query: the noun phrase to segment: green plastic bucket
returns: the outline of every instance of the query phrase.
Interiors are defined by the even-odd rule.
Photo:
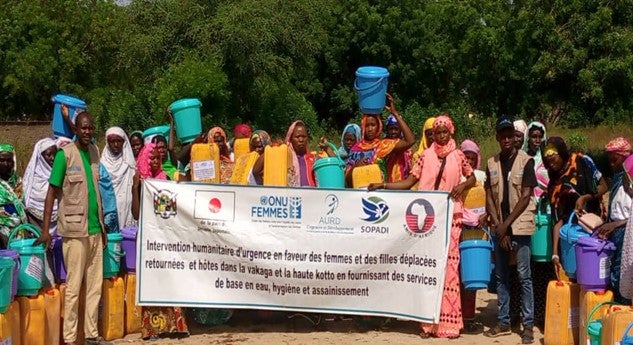
[[[45,271],[44,267],[45,253],[46,251],[44,243],[36,246],[33,245],[36,239],[41,233],[38,227],[31,224],[22,224],[15,228],[9,235],[9,249],[17,251],[20,255],[21,264],[20,271],[18,275],[18,285],[17,296],[32,296],[37,295],[39,290],[42,288]],[[17,239],[16,236],[19,231],[23,231],[31,233],[36,238],[27,238]]]
[[[547,210],[550,208],[547,202],[542,202],[540,198],[537,207],[537,212],[534,217],[535,221],[535,232],[531,237],[531,250],[532,260],[538,262],[550,262],[552,254],[552,239],[551,234],[552,222],[550,214]],[[544,213],[544,208],[546,209]]]
[[[316,161],[313,166],[313,170],[315,174],[317,187],[320,188],[328,188],[345,189],[345,176],[344,172],[345,166],[345,162],[341,159],[337,149],[331,142],[326,143],[331,147],[336,154],[336,157],[321,158]]]
[[[198,137],[202,131],[201,116],[201,107],[202,103],[198,99],[192,98],[183,99],[173,102],[170,106],[171,112],[172,112],[175,125],[176,133],[181,142],[188,143],[192,141]]]
[[[13,271],[15,264],[14,258],[6,257],[0,257],[0,313],[4,313],[11,302],[12,289],[13,281]]]
[[[587,321],[587,326],[586,331],[588,335],[588,343],[591,345],[601,345],[601,341],[602,319],[592,320],[594,313],[600,308],[605,305],[615,305],[620,304],[615,302],[603,302],[598,304],[593,308],[589,314]]]
[[[107,239],[108,243],[106,248],[104,248],[103,259],[103,278],[111,278],[117,276],[120,270],[120,265],[121,259],[126,253],[121,249],[121,245],[123,238],[122,233],[107,233]]]

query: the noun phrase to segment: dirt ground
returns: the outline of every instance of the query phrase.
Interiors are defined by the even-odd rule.
[[[418,323],[394,320],[386,330],[361,332],[352,320],[330,321],[324,321],[320,326],[314,326],[306,320],[298,319],[287,320],[277,323],[265,323],[253,321],[253,311],[236,311],[228,325],[212,327],[200,327],[195,325],[193,321],[188,320],[191,336],[183,339],[163,339],[152,341],[144,341],[140,339],[140,334],[130,334],[114,343],[118,345],[126,344],[187,345],[230,344],[371,344],[413,344],[423,342],[433,344],[489,344],[512,345],[521,343],[518,329],[511,335],[500,337],[495,339],[487,338],[483,334],[473,335],[463,335],[458,339],[454,340],[440,339],[432,339],[422,340],[418,335]],[[496,296],[480,290],[477,296],[477,321],[483,323],[486,329],[496,323]],[[542,330],[535,329],[535,344],[543,344]]]

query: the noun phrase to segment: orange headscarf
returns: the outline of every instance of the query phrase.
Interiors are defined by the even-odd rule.
[[[358,149],[362,151],[368,151],[376,148],[376,158],[383,158],[390,154],[393,150],[400,139],[381,139],[377,137],[370,141],[365,140],[365,133],[366,129],[367,119],[371,117],[375,118],[377,120],[378,124],[377,134],[380,135],[382,132],[383,125],[379,115],[375,114],[365,114],[361,121],[362,139],[353,146],[352,151],[356,151],[354,148]]]

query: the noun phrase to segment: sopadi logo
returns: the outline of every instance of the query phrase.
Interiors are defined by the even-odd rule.
[[[363,211],[367,218],[361,218],[362,220],[376,224],[378,224],[384,221],[388,218],[389,214],[389,207],[386,202],[382,199],[375,196],[366,198],[362,198]]]

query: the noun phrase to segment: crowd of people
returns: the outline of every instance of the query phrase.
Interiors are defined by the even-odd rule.
[[[43,138],[37,142],[22,178],[17,173],[15,152],[9,144],[0,144],[0,245],[6,249],[9,232],[21,223],[30,222],[45,230],[37,241],[50,247],[52,239],[61,238],[67,269],[63,333],[67,345],[77,342],[78,308],[82,281],[86,289],[85,331],[88,344],[108,344],[99,337],[97,326],[98,307],[101,291],[102,249],[108,233],[136,225],[139,217],[141,183],[145,178],[192,181],[192,146],[202,143],[216,144],[219,151],[220,184],[235,183],[234,168],[238,166],[249,173],[245,183],[261,186],[266,166],[264,152],[269,145],[286,144],[292,159],[288,167],[287,185],[294,187],[317,187],[312,168],[315,161],[323,157],[339,155],[345,162],[346,187],[353,188],[353,170],[373,164],[380,170],[381,180],[367,185],[368,190],[388,189],[445,190],[454,201],[452,224],[440,315],[437,323],[420,324],[420,337],[458,338],[462,332],[481,333],[492,338],[509,334],[512,325],[522,324],[521,342],[528,345],[534,341],[533,327],[544,324],[547,282],[560,276],[559,230],[573,212],[592,213],[604,218],[605,222],[597,231],[599,236],[613,242],[617,249],[612,258],[610,286],[619,302],[630,304],[633,293],[633,257],[630,253],[633,230],[631,215],[633,160],[630,141],[621,137],[611,140],[604,148],[613,174],[609,184],[588,155],[571,150],[562,137],[547,137],[545,125],[537,121],[529,123],[502,116],[496,122],[496,139],[499,145],[498,153],[488,159],[484,172],[479,145],[472,140],[455,141],[456,128],[448,113],[428,118],[423,124],[418,147],[414,152],[415,137],[389,95],[388,116],[384,125],[380,115],[364,114],[359,124],[349,124],[343,129],[338,150],[332,150],[327,138],[320,138],[318,152],[310,151],[308,126],[299,119],[291,124],[283,141],[276,141],[264,130],[253,130],[247,125],[236,125],[231,142],[222,128],[214,127],[177,151],[173,120],[169,113],[170,130],[168,135],[155,134],[144,137],[141,131],[128,132],[118,127],[109,127],[105,133],[105,146],[100,154],[95,143],[93,118],[88,112],[81,112],[71,121],[75,138]],[[467,236],[480,236],[480,228],[489,228],[496,243],[494,250],[495,272],[489,290],[498,295],[498,324],[484,332],[483,326],[475,321],[475,292],[464,289],[461,283],[459,242]],[[186,316],[181,308],[143,307],[143,337],[188,334]],[[552,235],[553,251],[551,262],[531,262],[530,239],[535,230],[534,217],[537,207],[547,211],[553,221]],[[250,152],[236,160],[233,153],[234,140],[248,138]],[[478,188],[486,198],[474,208],[465,201],[471,191]],[[47,280],[50,285],[57,279],[47,266]],[[158,324],[151,322],[157,315],[168,322]],[[601,202],[607,192],[609,203]]]

